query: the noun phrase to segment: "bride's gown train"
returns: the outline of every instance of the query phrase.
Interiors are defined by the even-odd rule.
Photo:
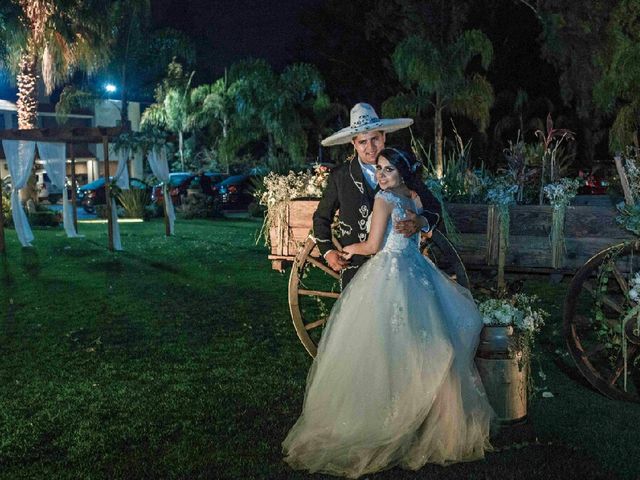
[[[308,376],[303,412],[283,443],[285,459],[293,468],[353,477],[398,465],[415,470],[427,463],[446,464],[483,458],[489,448],[489,427],[493,415],[473,361],[482,324],[481,317],[469,292],[451,280],[419,252],[417,235],[408,239],[393,231],[392,220],[404,217],[404,209],[416,210],[413,201],[389,192],[379,192],[379,196],[395,205],[387,228],[382,249],[362,267],[335,304],[318,347],[318,352]]]

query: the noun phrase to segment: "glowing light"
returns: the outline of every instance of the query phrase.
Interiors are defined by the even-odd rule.
[[[117,92],[116,91],[117,89],[115,85],[108,83],[110,84],[106,84],[104,88],[106,92],[111,93]]]

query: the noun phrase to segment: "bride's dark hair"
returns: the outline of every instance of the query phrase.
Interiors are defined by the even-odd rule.
[[[415,156],[410,152],[391,147],[385,147],[378,155],[377,160],[382,156],[387,159],[398,171],[403,181],[410,189],[415,190],[417,185],[421,183],[421,172],[422,164],[416,160]]]

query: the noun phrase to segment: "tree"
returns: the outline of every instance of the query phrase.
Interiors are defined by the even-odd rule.
[[[182,169],[185,170],[184,142],[184,134],[193,130],[195,118],[193,106],[191,99],[191,83],[194,73],[185,74],[181,65],[174,60],[169,64],[166,77],[156,90],[156,102],[145,111],[141,120],[142,129],[153,128],[161,128],[178,135],[178,152]]]
[[[434,134],[436,150],[436,172],[440,177],[443,172],[443,114],[461,115],[472,120],[483,133],[489,122],[489,110],[494,100],[493,89],[485,77],[478,73],[468,71],[470,62],[478,56],[482,67],[486,70],[491,62],[493,53],[492,45],[486,36],[478,30],[464,31],[454,42],[438,45],[419,36],[410,36],[397,46],[392,57],[395,70],[406,91],[389,98],[383,104],[382,108],[384,115],[389,116],[407,114],[416,116],[425,111],[432,109],[434,118]]]
[[[596,146],[606,133],[603,127],[603,115],[594,102],[593,91],[603,74],[602,66],[597,60],[605,43],[606,29],[612,9],[612,4],[618,3],[618,0],[592,0],[586,5],[581,2],[568,2],[564,0],[538,0],[532,1],[518,0],[524,5],[530,8],[539,20],[542,30],[540,38],[542,58],[550,62],[557,69],[561,98],[565,105],[573,108],[581,139],[580,145],[583,157],[590,163],[596,157]]]
[[[287,170],[290,166],[303,164],[308,150],[308,132],[311,127],[330,106],[330,102],[324,91],[324,82],[316,68],[308,64],[294,64],[286,67],[282,73],[278,74],[263,60],[252,60],[238,63],[230,69],[229,78],[232,83],[230,88],[235,99],[235,110],[233,117],[232,127],[237,133],[232,137],[242,142],[235,143],[238,148],[244,140],[244,145],[252,141],[265,141],[267,153],[267,160],[275,170]]]
[[[640,148],[638,134],[640,126],[640,5],[637,1],[629,0],[622,0],[612,12],[610,22],[607,29],[608,40],[605,48],[599,58],[604,71],[603,76],[596,86],[594,93],[595,100],[606,112],[615,112],[615,119],[610,131],[609,142],[609,147],[612,152],[620,152],[630,145]]]
[[[221,131],[221,135],[217,137],[214,147],[222,159],[227,173],[229,173],[230,161],[233,151],[233,142],[229,142],[232,118],[235,112],[235,92],[225,70],[225,75],[210,85],[202,85],[197,87],[192,91],[191,96],[192,104],[195,106],[194,123],[198,128],[205,128],[213,122],[217,123]]]
[[[107,62],[109,51],[109,34],[106,21],[108,2],[100,0],[11,0],[2,4],[0,12],[9,28],[1,30],[2,40],[6,45],[4,63],[16,76],[18,92],[17,110],[18,116],[18,128],[37,128],[38,92],[38,77],[42,77],[47,95],[51,93],[55,87],[68,79],[78,68],[91,73]]]
[[[195,49],[190,39],[184,33],[168,28],[153,31],[150,20],[150,0],[117,0],[112,3],[109,20],[111,27],[113,45],[111,58],[105,70],[106,75],[115,79],[120,93],[121,105],[121,124],[127,123],[128,98],[152,98],[153,89],[166,70],[166,65],[176,58],[189,69],[195,64]]]
[[[382,2],[366,0],[328,0],[320,3],[315,9],[309,9],[303,21],[312,34],[310,46],[305,49],[310,60],[325,75],[330,96],[340,102],[350,106],[363,100],[377,106],[400,89],[391,60],[394,49],[402,40],[411,35],[416,35],[441,45],[451,42],[459,35],[467,18],[469,0],[390,0]]]

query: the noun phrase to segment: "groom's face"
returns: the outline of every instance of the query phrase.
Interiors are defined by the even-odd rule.
[[[385,133],[381,131],[373,131],[359,134],[352,139],[352,142],[361,161],[366,164],[375,165],[377,156],[384,147],[385,145]]]

